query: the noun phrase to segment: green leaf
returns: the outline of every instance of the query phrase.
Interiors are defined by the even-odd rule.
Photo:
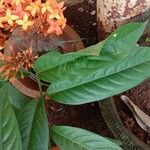
[[[64,59],[64,64],[61,58],[57,55],[54,56],[49,53],[50,57],[46,55],[35,64],[35,69],[39,74],[41,79],[47,82],[54,82],[62,80],[71,80],[75,78],[77,77],[75,76],[83,76],[86,74],[91,74],[91,72],[100,67],[114,62],[114,60],[118,60],[122,59],[127,56],[130,51],[131,51],[142,34],[146,25],[146,23],[142,24],[143,23],[131,23],[122,26],[114,32],[104,41],[91,47],[86,48],[86,50],[91,51],[97,50],[101,51],[100,55],[98,56],[92,56],[80,57],[73,59],[67,56],[70,60],[68,62],[65,55],[61,55]],[[53,62],[55,62],[55,66],[54,67]],[[76,53],[73,55],[77,56]],[[92,67],[94,66],[95,68]]]
[[[115,63],[111,63],[98,69],[97,69],[90,74],[83,77],[76,77],[76,79],[72,80],[56,82],[51,84],[48,89],[48,95],[52,97],[55,101],[66,104],[82,104],[91,102],[104,99],[115,95],[125,91],[137,85],[144,80],[148,78],[149,78],[150,74],[150,48],[135,47],[128,55],[124,59],[119,61],[115,61]]]
[[[20,137],[19,128],[17,122],[17,120],[13,109],[9,101],[9,92],[6,86],[3,86],[0,90],[0,96],[1,94],[0,103],[0,150],[22,150],[21,135]]]
[[[14,107],[16,111],[20,110],[22,107],[30,101],[30,99],[24,95],[19,91],[12,85],[9,83],[5,82],[5,86],[6,86],[8,92],[8,96],[9,100],[13,107],[13,109]]]
[[[58,145],[61,150],[121,150],[121,148],[119,146],[103,137],[90,132],[82,129],[72,127],[62,126],[53,126],[55,127],[51,127],[51,130],[52,138],[57,145]]]
[[[108,138],[110,137],[104,137],[107,139],[114,143],[115,143],[119,146],[122,146],[123,144],[120,140],[116,139]]]
[[[3,86],[5,82],[4,81],[0,81],[0,88]]]
[[[30,102],[23,107],[18,116],[18,121],[21,135],[23,147],[23,150],[48,150],[49,140],[49,131],[47,118],[45,109],[43,100],[34,100]]]
[[[34,69],[39,75],[41,79],[45,80],[44,77],[44,76],[48,74],[53,70],[54,70],[61,65],[63,65],[67,63],[69,63],[79,58],[87,56],[90,56],[95,55],[93,56],[99,55],[100,52],[103,46],[104,42],[105,41],[101,42],[95,45],[84,49],[73,53],[61,54],[59,52],[55,51],[53,51],[41,56],[35,63],[34,65]],[[51,76],[50,79],[51,81]]]
[[[130,23],[123,25],[113,32],[107,39],[104,46],[102,52],[100,53],[103,53],[107,55],[114,56],[117,58],[124,57],[126,53],[127,55],[128,53],[136,44],[139,39],[142,35],[147,25],[147,22],[143,23]]]

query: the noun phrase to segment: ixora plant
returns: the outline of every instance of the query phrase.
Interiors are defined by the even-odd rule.
[[[145,28],[147,23],[130,23],[119,28],[114,32],[105,40],[97,44],[78,51],[64,54],[60,53],[57,49],[49,51],[41,56],[40,57],[31,45],[26,49],[10,55],[0,54],[1,65],[0,70],[1,74],[0,89],[0,149],[7,150],[47,150],[51,148],[51,140],[55,142],[61,150],[100,150],[106,149],[117,150],[122,149],[115,142],[85,130],[77,128],[65,126],[48,126],[48,124],[44,102],[45,98],[50,97],[54,100],[60,103],[72,105],[77,105],[102,100],[127,90],[137,85],[150,76],[150,47],[138,47],[137,42]],[[20,26],[24,33],[30,32],[30,27],[36,25],[37,31],[37,35],[42,33],[45,36],[51,36],[54,34],[61,34],[66,24],[66,20],[63,14],[63,2],[58,3],[54,0],[47,0],[44,4],[40,1],[24,0],[0,0],[0,26],[6,30],[13,30]],[[38,82],[40,97],[32,100],[22,94],[11,85],[9,81],[33,74],[33,72]],[[49,86],[46,93],[42,91],[41,84],[41,80],[49,84]]]

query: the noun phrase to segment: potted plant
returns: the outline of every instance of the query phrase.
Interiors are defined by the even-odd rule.
[[[93,145],[89,143],[98,143],[94,146],[101,148],[104,146],[108,149],[111,147],[115,149],[122,149],[113,142],[107,139],[100,136],[84,130],[72,127],[56,126],[50,128],[50,133],[51,137],[49,138],[49,130],[46,113],[44,105],[44,100],[46,96],[43,91],[41,82],[38,74],[36,70],[30,68],[33,68],[35,62],[40,55],[38,57],[39,51],[38,38],[42,36],[44,39],[50,34],[54,33],[58,35],[61,34],[66,22],[63,13],[63,2],[58,4],[55,0],[51,0],[44,3],[40,1],[1,1],[1,11],[0,15],[1,17],[1,27],[7,30],[14,31],[11,38],[7,42],[4,52],[0,54],[1,65],[0,69],[1,73],[1,86],[0,91],[2,96],[0,102],[1,111],[0,116],[1,120],[0,127],[1,132],[0,133],[1,138],[0,143],[0,149],[9,149],[13,150],[28,149],[41,149],[45,150],[51,147],[50,140],[53,136],[53,141],[63,148],[68,149],[72,148],[73,149],[86,147],[89,148],[89,147],[93,148]],[[16,89],[10,84],[6,81],[13,83],[14,80],[18,78],[24,78],[33,74],[33,70],[35,72],[34,76],[37,81],[40,93],[39,97],[36,99],[28,101],[30,99],[23,95]],[[78,52],[70,53],[62,55],[62,60],[68,61],[74,59],[80,58],[80,57],[97,55],[98,51],[92,51],[87,49],[83,49]],[[58,51],[51,50],[52,54],[59,56],[54,60],[61,63],[61,53]],[[70,134],[70,139],[76,140],[77,144],[73,142],[71,144],[68,140],[68,132],[73,134]],[[26,36],[30,36],[27,34],[32,34],[36,38],[30,38],[26,41]],[[25,39],[26,45],[20,46],[24,41],[19,38]],[[13,40],[15,34],[17,39],[18,37],[20,41]],[[78,134],[81,134],[81,138],[77,138]],[[61,143],[58,142],[66,142],[69,144]],[[20,28],[16,28],[19,24]],[[87,141],[88,139],[88,143],[84,143]],[[37,20],[40,18],[42,20]],[[62,134],[64,136],[59,136]],[[30,42],[34,40],[34,42]],[[61,141],[58,139],[62,139]]]
[[[2,140],[0,142],[1,149],[33,149],[43,149],[45,150],[51,147],[50,140],[51,139],[58,145],[60,149],[70,150],[85,149],[115,149],[113,150],[122,149],[118,145],[108,139],[85,130],[77,128],[65,126],[50,126],[49,128],[44,103],[45,99],[52,99],[60,103],[71,105],[79,105],[104,99],[127,90],[132,87],[138,84],[150,76],[150,72],[142,74],[143,71],[148,70],[150,58],[150,47],[139,47],[135,44],[142,34],[146,26],[146,23],[131,23],[123,26],[111,34],[106,40],[81,50],[64,54],[60,53],[62,52],[52,50],[38,57],[38,59],[31,49],[26,49],[23,51],[18,51],[15,56],[1,53],[1,76],[5,81],[0,81],[0,90],[2,97],[0,100],[1,113],[0,114],[1,121],[0,128],[2,134],[0,134]],[[27,97],[23,95],[10,84],[6,82],[6,80],[12,81],[12,79],[30,75],[35,72],[34,76],[37,80],[40,93],[40,97],[29,101]],[[140,71],[135,81],[130,80],[130,84],[125,84],[130,79],[126,78],[126,74],[131,77],[137,76],[137,67]],[[41,86],[42,85],[41,81],[48,83],[48,89],[44,93]],[[18,70],[17,70],[12,67],[18,67],[20,62],[24,62]],[[11,73],[15,70],[15,76]],[[14,63],[14,58],[15,60],[15,66]],[[133,55],[135,59],[133,60]]]

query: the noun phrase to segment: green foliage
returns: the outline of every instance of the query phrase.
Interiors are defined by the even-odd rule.
[[[100,68],[88,75],[84,74],[86,75],[83,77],[76,77],[76,79],[57,82],[50,85],[48,89],[48,93],[52,98],[58,102],[68,104],[81,104],[95,101],[104,99],[127,90],[135,86],[150,76],[150,72],[149,68],[150,64],[150,48],[143,48],[135,47],[128,55],[127,57],[122,60],[110,64]]]
[[[143,23],[132,23],[126,24],[120,27],[116,30],[108,37],[102,52],[106,54],[106,55],[115,56],[115,58],[121,59],[119,58],[124,57],[130,52],[130,51],[136,44],[139,39],[142,35],[144,31],[147,24],[147,22]]]
[[[52,51],[41,56],[34,64],[34,70],[42,80],[51,83],[46,93],[56,101],[61,103],[75,105],[82,104],[104,99],[127,90],[135,86],[144,80],[150,77],[150,47],[138,47],[136,44],[145,29],[146,23],[143,24],[139,23],[130,23],[119,28],[110,35],[106,40],[87,48],[81,50],[77,52],[62,54],[56,51]],[[55,126],[50,128],[50,136],[49,131],[48,122],[44,105],[44,101],[41,97],[39,100],[31,100],[16,90],[11,84],[4,82],[0,82],[0,92],[1,96],[0,101],[0,149],[9,150],[48,150],[49,144],[49,138],[52,138],[55,143],[59,146],[61,150],[110,150],[117,150],[121,149],[118,145],[108,139],[82,129],[64,126]]]
[[[22,150],[21,135],[20,137],[19,128],[17,123],[17,119],[16,117],[13,109],[9,101],[9,91],[8,91],[6,86],[4,84],[4,86],[0,88],[0,96],[1,94],[0,103],[0,150]]]
[[[37,100],[29,101],[29,99],[25,96],[19,92],[10,84],[6,82],[0,82],[2,86],[0,89],[0,96],[1,94],[0,103],[0,149],[7,150],[48,150],[49,142],[49,130],[47,118],[43,100]],[[16,115],[14,111],[14,110],[16,110]]]
[[[89,52],[97,51],[96,52],[100,54],[99,56],[89,56],[89,53],[82,53],[85,55],[79,55],[78,52],[74,53],[62,54],[56,54],[57,52],[53,53],[49,53],[44,55],[38,59],[35,63],[35,69],[39,75],[42,80],[53,83],[62,80],[70,80],[75,79],[75,78],[80,76],[84,77],[85,75],[89,74],[95,70],[96,67],[96,69],[101,67],[105,65],[108,65],[112,63],[117,60],[123,59],[132,49],[136,44],[137,40],[139,39],[143,32],[146,25],[146,22],[145,24],[137,23],[131,23],[133,24],[128,24],[123,26],[118,29],[113,33],[104,41],[90,47],[84,49],[85,52],[88,49]]]
[[[8,97],[11,104],[15,110],[16,111],[21,110],[19,109],[23,109],[21,108],[31,99],[28,98],[20,92],[12,85],[10,83],[4,82],[3,83],[5,86],[8,92]]]
[[[54,71],[56,70],[57,72],[57,68],[59,68],[67,63],[69,63],[77,59],[82,58],[86,56],[95,56],[99,55],[99,54],[104,43],[105,42],[100,42],[102,43],[98,43],[98,44],[84,49],[73,53],[62,54],[56,51],[52,51],[46,54],[41,56],[35,63],[34,65],[34,69],[38,74],[42,80],[52,82],[58,79],[56,78],[53,74],[57,73]]]
[[[56,144],[60,147],[61,150],[121,150],[121,148],[119,146],[103,137],[100,136],[85,130],[77,128],[64,126],[55,126],[50,128],[52,138]]]
[[[45,109],[43,100],[42,99],[40,100],[36,100],[32,101],[25,105],[21,111],[19,112],[18,119],[19,126],[22,140],[23,150],[48,150],[49,140],[49,131],[47,118]]]
[[[60,59],[57,61],[55,61],[55,67],[49,67],[49,70],[42,73],[41,79],[52,83],[49,87],[47,93],[50,96],[56,101],[62,103],[75,105],[82,104],[104,99],[114,95],[118,94],[127,90],[137,85],[144,80],[150,76],[149,66],[150,56],[150,48],[144,47],[139,47],[135,45],[145,29],[146,23],[131,23],[123,26],[118,29],[109,36],[105,41],[101,43],[100,52],[99,56],[86,56],[73,59],[69,59],[69,61],[64,61],[65,59],[68,60],[66,56],[68,56],[71,54],[58,54],[63,57],[63,61]],[[51,62],[46,56],[39,58],[40,64],[36,63],[36,69],[40,68],[46,68],[46,66],[53,66],[53,59],[57,60],[57,56],[52,55],[53,58]],[[91,52],[93,48],[98,50],[97,45],[91,47]]]

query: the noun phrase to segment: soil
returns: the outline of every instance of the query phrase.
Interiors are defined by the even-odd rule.
[[[66,9],[65,14],[65,15],[67,18],[67,24],[69,24],[79,35],[83,41],[85,45],[85,46],[89,46],[94,44],[98,42],[97,33],[96,13],[96,0],[84,0],[84,2]]]
[[[55,102],[53,102],[47,101],[46,106],[46,107],[48,114],[49,124],[54,125],[64,125],[76,127],[82,128],[98,134],[104,136],[108,137],[112,137],[111,133],[110,132],[107,128],[102,117],[100,110],[97,103],[85,104],[86,105],[72,106],[62,105]]]
[[[149,144],[150,144],[150,134],[149,134],[140,127],[135,119],[134,115],[133,114],[127,105],[120,99],[120,95],[115,97],[115,101],[117,108],[118,111],[121,119],[125,126],[135,135],[141,140],[146,143]],[[125,93],[122,94],[125,95],[129,97],[135,105],[136,105],[148,115],[150,116],[150,81],[146,81],[144,82],[138,86],[132,89]]]

